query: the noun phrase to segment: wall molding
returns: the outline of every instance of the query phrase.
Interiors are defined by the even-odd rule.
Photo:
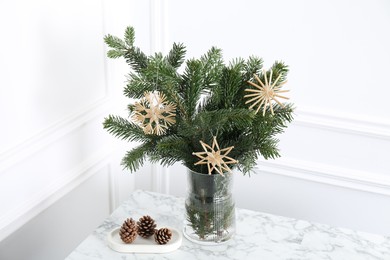
[[[55,142],[64,136],[70,133],[84,124],[89,122],[106,112],[113,106],[110,98],[105,97],[95,102],[81,110],[53,124],[47,128],[0,154],[0,159],[1,163],[0,168],[0,174],[10,167],[29,157],[50,144]]]
[[[6,169],[37,152],[51,143],[57,141],[58,139],[71,132],[85,123],[94,119],[110,109],[115,102],[111,96],[111,90],[108,82],[107,59],[104,59],[104,68],[105,78],[104,85],[105,95],[101,98],[82,108],[78,111],[66,116],[42,130],[14,145],[7,148],[3,151],[0,151],[0,174]],[[103,1],[101,1],[102,9],[102,22],[101,26],[102,32],[101,38],[103,39],[105,32],[105,25],[106,9]],[[107,48],[103,41],[101,42],[104,52],[102,55],[106,56],[106,52]]]
[[[278,160],[271,162],[269,161],[259,162],[259,168],[268,172],[337,186],[387,195],[390,195],[390,181],[383,176],[351,169],[340,168],[329,165],[320,165],[305,161]],[[323,110],[319,108],[307,107],[300,107],[295,110],[296,117],[292,124],[304,127],[329,130],[335,133],[342,133],[385,140],[390,140],[390,120],[383,118],[373,118],[356,114],[340,113],[339,111]],[[167,26],[165,5],[164,1],[150,0],[150,16],[151,53],[165,50],[168,30]],[[151,186],[154,191],[169,193],[169,176],[168,171],[164,167],[153,164],[152,169],[153,174]]]
[[[151,175],[152,173],[151,183],[152,191],[167,194],[169,194],[170,188],[170,184],[169,186],[170,181],[170,177],[168,168],[161,165],[157,163],[151,163]]]
[[[152,54],[156,52],[164,52],[165,50],[166,31],[167,31],[166,21],[166,17],[165,0],[150,0],[149,5],[150,3],[150,53]]]
[[[40,213],[52,205],[88,179],[93,176],[102,169],[110,165],[110,158],[112,153],[111,149],[104,148],[97,152],[68,172],[64,174],[29,198],[24,201],[2,216],[0,216],[0,241],[2,240],[32,219]],[[109,193],[112,193],[111,188]]]
[[[313,108],[301,108],[296,110],[296,117],[293,123],[300,126],[324,129],[350,134],[358,135],[373,138],[388,140],[390,140],[390,120],[383,118],[377,118],[375,119],[362,116],[330,111],[323,111]]]
[[[119,187],[118,180],[115,175],[114,172],[113,168],[112,163],[108,163],[109,169],[108,168],[109,174],[109,198],[110,203],[109,207],[110,213],[114,211],[119,205]]]
[[[165,0],[149,0],[150,8],[150,53],[160,52],[164,53],[165,49],[166,41],[165,43],[166,38],[167,24],[165,19],[166,17]],[[169,176],[167,168],[160,165],[156,163],[151,163],[152,176],[151,181],[151,186],[153,191],[161,193],[169,194]]]
[[[284,158],[285,159],[270,160],[268,161],[264,160],[258,161],[258,165],[255,169],[256,173],[266,172],[290,177],[335,186],[383,195],[390,196],[390,178],[382,174],[378,174],[364,171],[333,166],[325,164],[315,163],[307,161]]]

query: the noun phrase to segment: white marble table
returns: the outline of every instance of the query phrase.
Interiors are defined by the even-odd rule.
[[[120,226],[127,217],[139,218],[144,215],[150,215],[155,219],[159,226],[170,226],[181,230],[184,217],[184,199],[145,191],[136,191],[129,198],[68,256],[65,260],[94,260],[107,259],[111,260],[146,259],[174,259],[183,260],[197,259],[201,260],[230,259],[289,260],[390,260],[390,237],[386,237],[320,224],[242,209],[237,209],[237,233],[234,238],[226,244],[214,246],[202,246],[192,243],[184,238],[181,247],[174,252],[163,254],[123,254],[115,252],[108,247],[106,237],[108,232],[114,228]]]

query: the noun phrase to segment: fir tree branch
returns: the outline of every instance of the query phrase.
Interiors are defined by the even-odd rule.
[[[238,96],[242,87],[242,77],[241,72],[244,66],[244,60],[238,59],[233,62],[228,67],[223,70],[222,76],[219,84],[222,89],[222,104],[218,107],[230,108],[234,108],[241,103],[236,101],[241,100],[242,95]]]
[[[126,28],[124,36],[126,44],[128,45],[126,46],[132,47],[134,43],[135,37],[135,32],[133,27],[130,26]]]
[[[137,99],[142,97],[146,91],[153,91],[154,89],[154,84],[147,79],[145,78],[143,74],[135,73],[129,73],[126,87],[124,89],[124,95],[130,98],[137,98]]]
[[[144,143],[139,146],[135,148],[130,151],[128,151],[122,160],[121,165],[123,165],[125,169],[132,171],[130,172],[134,172],[140,168],[144,163],[146,159],[146,156],[149,152],[152,147],[151,143]]]
[[[161,163],[165,166],[173,165],[175,163],[179,161],[188,162],[189,160],[192,164],[192,151],[187,140],[182,137],[175,135],[170,135],[172,136],[167,136],[158,141],[156,145],[156,151],[160,156]]]
[[[202,72],[204,76],[204,81],[205,87],[211,88],[210,87],[214,85],[215,85],[218,80],[224,66],[223,65],[222,50],[214,47],[212,47],[207,53],[200,58],[200,61],[202,65]]]
[[[105,130],[106,129],[111,134],[123,140],[133,141],[137,141],[146,142],[150,140],[145,134],[141,128],[135,124],[121,117],[117,116],[109,115],[109,117],[105,119],[103,125]]]
[[[181,80],[180,75],[177,74],[176,69],[171,66],[162,55],[161,53],[156,53],[155,55],[149,58],[149,62],[147,67],[142,73],[146,80],[154,84],[154,89],[159,91],[164,92],[165,85],[168,84],[175,86],[179,85]],[[178,90],[178,86],[176,89]]]
[[[218,130],[224,132],[224,131],[241,130],[246,128],[251,127],[253,120],[255,117],[255,113],[247,109],[218,109],[220,110],[207,111],[203,111],[197,114],[193,122],[193,126],[197,126],[204,131],[216,131]]]
[[[174,43],[172,48],[166,58],[166,59],[171,66],[176,69],[180,67],[184,61],[185,56],[186,52],[186,49],[184,45],[180,43]]]
[[[270,158],[274,159],[278,157],[280,157],[279,151],[277,147],[277,145],[279,141],[278,139],[269,137],[267,136],[262,140],[257,151],[266,159],[270,159]]]
[[[137,47],[131,47],[127,49],[125,54],[124,56],[126,60],[126,61],[130,66],[133,69],[137,72],[140,72],[148,66],[148,57]]]
[[[289,70],[287,65],[280,61],[276,61],[272,66],[271,68],[272,72],[272,81],[276,80],[279,75],[281,75],[278,81],[278,83],[280,83],[286,80],[287,76]]]
[[[245,70],[245,72],[243,76],[243,80],[245,83],[250,80],[253,76],[253,74],[260,74],[261,71],[263,67],[263,59],[254,56],[250,56],[246,62],[245,66],[244,64]]]
[[[135,33],[133,27],[127,27],[124,35],[125,41],[115,36],[109,34],[104,37],[104,40],[107,45],[114,49],[108,51],[107,55],[111,58],[125,57],[126,62],[136,71],[139,72],[143,69],[147,67],[148,59],[146,55],[137,47],[133,46],[135,38]]]
[[[110,58],[114,58],[113,59],[117,58],[122,57],[124,56],[125,52],[124,50],[112,49],[114,50],[110,50],[107,52],[107,56]]]
[[[124,41],[117,37],[109,34],[104,37],[104,39],[105,43],[110,47],[114,49],[123,50],[125,50],[127,47]]]
[[[267,110],[267,112],[264,117],[261,113],[257,113],[253,125],[252,129],[253,133],[258,133],[262,136],[274,136],[283,132],[286,127],[288,123],[292,122],[293,118],[292,114],[294,110],[290,104],[285,104],[284,108],[277,104],[273,104],[274,115],[271,115],[269,107]],[[255,142],[261,142],[260,138],[259,140]],[[259,137],[260,135],[253,135]]]
[[[184,103],[181,97],[174,86],[174,84],[167,83],[165,86],[165,93],[169,101],[170,101],[174,104],[176,104],[177,108],[180,113],[180,115],[186,118],[188,117],[187,111],[186,110],[184,106]]]
[[[185,109],[187,112],[187,120],[191,118],[195,115],[197,105],[201,94],[204,89],[204,75],[202,72],[202,65],[200,61],[196,60],[189,60],[186,67],[182,77],[182,83],[184,94],[183,100],[184,100]]]
[[[146,73],[153,74],[151,75],[156,75],[156,89],[165,94],[167,98],[167,100],[175,104],[180,112],[180,114],[186,117],[187,115],[187,111],[184,104],[183,99],[180,95],[180,91],[181,77],[170,63],[168,63],[164,58],[157,63],[151,63]]]
[[[126,51],[126,43],[117,37],[110,35],[108,35],[104,37],[104,39],[105,43],[110,47],[114,49],[108,50],[107,55],[110,58],[118,58],[124,56],[124,55]]]
[[[237,166],[238,170],[243,173],[243,175],[250,174],[254,166],[255,167],[256,166],[257,154],[255,151],[251,150],[250,150],[242,153],[242,154],[237,157],[237,159],[239,162]]]
[[[258,75],[264,82],[264,77],[272,72],[272,83],[279,77],[279,84],[287,79],[288,67],[282,62],[276,61],[266,73],[262,72],[263,60],[252,56],[245,61],[241,58],[234,60],[227,66],[223,62],[221,50],[214,47],[198,59],[187,60],[183,73],[179,74],[178,69],[183,64],[186,52],[185,45],[175,43],[167,56],[157,53],[152,56],[146,56],[139,48],[134,46],[135,35],[133,27],[127,27],[123,39],[110,35],[105,36],[105,41],[111,49],[107,54],[110,58],[124,57],[132,70],[128,77],[127,85],[124,90],[124,94],[130,98],[141,98],[146,91],[158,91],[164,94],[168,102],[176,104],[176,124],[170,127],[163,136],[153,135],[146,135],[140,127],[124,118],[110,115],[104,122],[104,128],[116,137],[130,141],[139,141],[143,144],[127,153],[122,162],[124,166],[132,171],[136,170],[143,164],[147,155],[153,161],[159,161],[164,165],[171,165],[179,160],[189,168],[196,171],[202,171],[201,167],[193,165],[198,159],[191,153],[202,149],[199,141],[209,142],[216,135],[222,147],[235,146],[229,155],[239,160],[239,164],[231,166],[239,168],[245,175],[255,166],[258,156],[262,155],[265,159],[279,157],[279,152],[277,148],[278,141],[275,136],[283,132],[287,126],[293,119],[293,107],[287,103],[282,106],[278,104],[273,104],[274,116],[268,107],[265,114],[261,113],[255,114],[254,110],[248,109],[245,98],[248,81],[253,81],[253,74]],[[133,111],[133,105],[128,105],[129,112]]]

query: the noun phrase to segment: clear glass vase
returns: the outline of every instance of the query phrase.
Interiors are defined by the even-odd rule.
[[[187,177],[188,183],[187,196],[185,202],[185,219],[183,232],[185,237],[191,241],[200,244],[212,245],[222,243],[227,241],[235,234],[235,203],[232,194],[233,174],[227,173],[222,176],[218,174],[208,175],[187,170]]]

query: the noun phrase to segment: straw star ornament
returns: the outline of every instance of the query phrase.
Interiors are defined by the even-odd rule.
[[[166,101],[166,97],[161,93],[156,91],[154,92],[146,92],[143,98],[140,99],[140,101],[134,104],[134,109],[133,120],[138,123],[146,134],[152,134],[161,135],[165,133],[169,126],[176,122],[175,117],[175,112],[176,106],[173,104]]]
[[[208,168],[208,175],[212,174],[213,170],[214,170],[223,176],[225,172],[231,172],[231,170],[228,166],[228,164],[235,164],[239,162],[232,158],[227,156],[235,146],[232,146],[222,149],[221,150],[217,141],[216,137],[213,137],[213,142],[211,147],[207,144],[200,140],[201,145],[205,152],[194,152],[193,155],[195,155],[201,159],[201,160],[194,164],[197,165],[207,164]]]
[[[250,109],[257,106],[256,113],[263,107],[263,117],[268,106],[270,106],[271,114],[274,115],[273,106],[272,101],[274,101],[280,105],[280,106],[285,107],[277,98],[288,99],[290,98],[280,95],[280,93],[288,92],[290,90],[280,90],[281,86],[288,82],[286,81],[279,83],[278,82],[282,74],[280,74],[272,84],[272,71],[271,69],[269,79],[267,79],[267,74],[265,70],[263,72],[265,82],[262,82],[258,76],[255,73],[254,76],[259,85],[253,82],[248,81],[248,83],[257,89],[245,89],[246,92],[252,92],[244,96],[246,98],[250,98],[244,104],[251,103]]]

